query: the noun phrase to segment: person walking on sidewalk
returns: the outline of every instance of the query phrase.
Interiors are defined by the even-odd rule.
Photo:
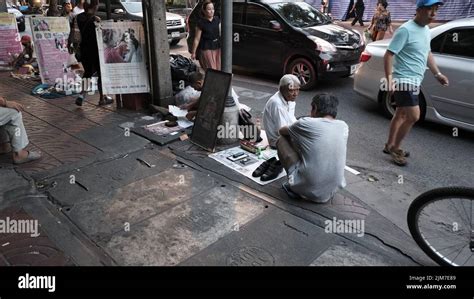
[[[204,71],[208,68],[217,70],[221,70],[221,55],[220,32],[220,21],[219,17],[215,16],[214,4],[210,1],[206,0],[202,5],[201,16],[197,21],[196,32],[191,51],[191,59],[195,60],[197,58]]]
[[[436,78],[442,85],[447,86],[449,82],[448,78],[440,72],[436,64],[430,49],[430,45],[431,37],[428,25],[433,21],[436,16],[439,7],[444,2],[437,0],[418,0],[416,4],[416,14],[414,19],[407,22],[400,27],[396,32],[384,56],[384,65],[389,95],[393,95],[397,107],[391,123],[388,140],[384,147],[383,152],[392,156],[392,161],[399,166],[403,166],[407,164],[406,158],[409,154],[400,148],[402,140],[406,137],[412,127],[418,120],[420,116],[419,100],[418,95],[427,65]]]
[[[393,35],[393,28],[391,22],[391,17],[390,13],[387,9],[388,4],[386,0],[380,0],[377,5],[377,9],[373,16],[371,24],[368,28],[369,31],[372,30],[371,37],[373,41],[382,40],[384,37],[387,30]]]
[[[295,122],[296,120],[295,114],[296,100],[299,94],[300,86],[300,81],[295,75],[287,74],[280,79],[279,87],[279,91],[274,94],[267,102],[263,111],[263,124],[268,140],[269,144],[272,148],[276,148],[276,142],[279,136],[279,129],[285,126],[289,126]]]
[[[353,27],[358,20],[360,25],[360,26],[364,26],[363,21],[363,16],[365,8],[365,5],[363,0],[356,0],[356,1],[352,9],[349,14],[351,14],[355,9],[355,17],[351,24]]]
[[[13,164],[21,164],[37,160],[41,158],[41,153],[33,151],[24,150],[29,142],[25,128],[23,123],[21,111],[24,110],[23,106],[13,101],[8,101],[4,98],[0,96],[0,155],[9,153],[13,151]]]
[[[278,157],[288,174],[288,183],[282,185],[291,198],[301,198],[320,203],[324,203],[332,199],[338,189],[346,186],[344,174],[346,162],[347,144],[349,130],[348,126],[344,121],[336,120],[338,100],[334,95],[324,93],[314,96],[311,105],[311,117],[303,117],[290,126],[282,127],[279,131],[281,137],[277,140]]]
[[[103,95],[102,87],[102,83],[100,71],[100,66],[99,53],[96,34],[95,22],[100,22],[100,18],[96,15],[98,8],[99,0],[91,0],[84,3],[85,12],[77,15],[77,23],[80,30],[81,38],[80,48],[81,50],[81,60],[84,70],[83,79],[91,80],[94,75],[97,75],[98,79],[97,84],[100,96],[99,105],[108,105],[113,103],[113,100],[109,97]],[[84,89],[74,103],[81,107],[88,91]]]

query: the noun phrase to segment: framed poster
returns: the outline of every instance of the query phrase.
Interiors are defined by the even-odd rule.
[[[218,127],[221,123],[227,97],[230,87],[232,79],[232,74],[211,69],[207,69],[205,79],[200,98],[199,103],[198,111],[196,116],[191,138],[191,142],[209,151],[214,152],[216,144],[217,138]]]
[[[17,25],[16,19],[14,14],[6,13],[0,13],[0,66],[5,66],[9,64],[13,59],[13,55],[22,53],[22,47],[20,41],[20,35],[18,30]]]
[[[148,93],[150,88],[146,66],[145,47],[145,37],[142,23],[133,21],[121,21],[117,22],[111,21],[103,21],[96,24],[96,33],[98,45],[102,84],[104,94],[127,94]]]
[[[68,47],[68,39],[70,31],[69,20],[65,17],[42,17],[36,16],[31,18],[31,27],[35,49],[39,67],[41,79],[43,84],[55,85],[62,82],[64,87],[69,80],[75,78],[74,72],[68,64],[69,56]]]

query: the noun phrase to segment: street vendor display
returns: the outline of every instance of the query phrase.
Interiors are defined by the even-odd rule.
[[[6,13],[0,13],[0,37],[1,35],[0,44],[0,67],[8,66],[11,61],[13,60],[14,56],[20,54],[22,51],[22,47],[20,41],[20,35],[18,29],[16,20],[14,14]]]
[[[67,18],[63,17],[35,17],[31,19],[31,31],[37,57],[41,80],[43,84],[53,85],[58,84],[65,87],[70,81],[75,79],[75,74],[72,69],[68,65],[69,55],[67,43],[70,31],[70,27]]]
[[[96,24],[96,33],[99,52],[100,66],[103,93],[111,95],[124,94],[129,94],[148,93],[150,89],[144,54],[145,40],[143,26],[140,22],[126,21],[117,22],[111,21],[103,21]]]

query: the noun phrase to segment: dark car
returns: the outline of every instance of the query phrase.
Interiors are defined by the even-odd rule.
[[[23,14],[17,9],[13,7],[9,4],[7,4],[7,9],[9,14],[10,13],[14,14],[17,22],[18,28],[19,31],[21,32],[25,31],[25,18]]]
[[[339,77],[348,77],[354,73],[359,62],[360,55],[366,46],[363,36],[356,31],[342,27],[333,23],[331,19],[310,5],[302,1],[289,1],[267,0],[263,1],[243,0],[233,0],[233,65],[268,74],[278,74],[291,73],[299,77],[302,83],[302,90],[313,89],[317,84],[318,79],[334,76]],[[194,38],[196,22],[201,8],[202,1],[199,1],[188,19],[188,26],[189,30],[188,45],[190,49]],[[221,0],[214,0],[217,16],[220,11]]]

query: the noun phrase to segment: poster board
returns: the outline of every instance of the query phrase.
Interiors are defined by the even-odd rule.
[[[199,102],[199,106],[192,133],[191,142],[199,146],[208,151],[214,152],[216,144],[218,127],[221,123],[227,97],[230,87],[232,78],[232,74],[211,69],[207,69],[204,83]]]
[[[145,38],[143,26],[141,22],[127,21],[114,22],[113,20],[96,23],[96,33],[98,45],[102,84],[104,94],[129,94],[146,93],[150,92],[150,86],[146,67],[145,46]]]
[[[22,52],[22,46],[20,40],[21,38],[18,29],[16,19],[14,14],[6,13],[0,13],[0,66],[7,66],[13,59],[13,55],[18,54]]]
[[[75,74],[68,65],[69,54],[68,49],[68,39],[70,31],[69,20],[65,17],[40,17],[36,16],[31,18],[31,30],[40,72],[40,76],[43,84],[55,85],[56,84],[66,85],[67,81],[75,78]]]

